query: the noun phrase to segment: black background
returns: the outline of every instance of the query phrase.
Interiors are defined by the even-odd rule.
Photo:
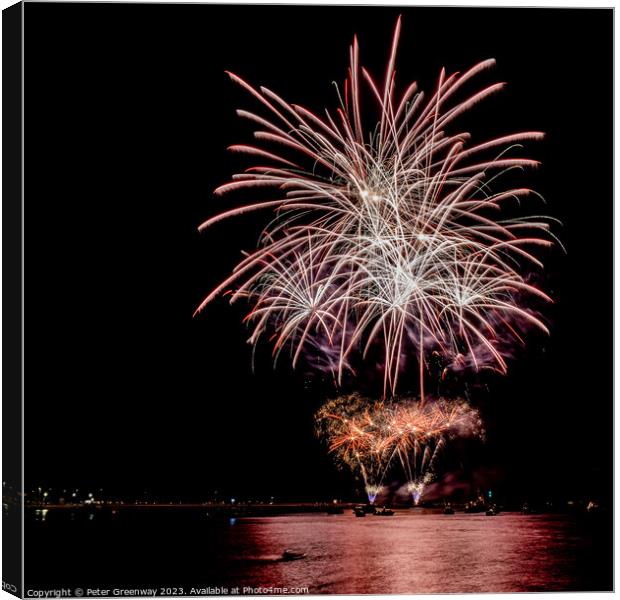
[[[240,7],[181,5],[26,4],[26,156],[26,489],[38,486],[100,488],[122,495],[149,492],[171,497],[202,498],[214,493],[313,499],[353,493],[348,475],[337,472],[313,435],[312,415],[323,393],[283,367],[273,371],[263,347],[252,375],[242,308],[219,300],[197,319],[191,316],[198,303],[231,269],[244,249],[251,249],[267,216],[258,213],[221,224],[200,235],[196,227],[211,215],[242,200],[239,196],[214,199],[211,190],[251,163],[226,152],[226,146],[251,140],[251,125],[236,118],[235,108],[257,108],[254,100],[225,76],[225,68],[316,111],[337,102],[331,81],[344,81],[352,34],[359,35],[362,61],[376,75],[383,73],[395,18],[404,15],[397,73],[401,86],[416,78],[424,89],[433,89],[440,67],[462,71],[484,58],[496,57],[498,67],[478,78],[478,86],[506,80],[507,90],[474,109],[465,123],[479,139],[533,128],[548,133],[545,142],[528,145],[528,153],[544,163],[538,171],[524,174],[522,183],[536,187],[549,203],[525,205],[527,212],[550,214],[563,222],[557,230],[568,252],[550,252],[542,282],[557,302],[546,310],[552,337],[533,336],[506,378],[480,376],[489,389],[477,397],[489,430],[487,444],[468,458],[468,469],[487,474],[489,484],[500,485],[507,496],[605,497],[612,493],[612,10],[371,8],[367,7]]]

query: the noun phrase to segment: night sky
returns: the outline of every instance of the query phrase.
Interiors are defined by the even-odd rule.
[[[36,486],[100,488],[119,494],[151,493],[198,499],[213,493],[312,499],[352,494],[351,477],[334,469],[324,447],[314,438],[312,415],[331,388],[283,365],[273,371],[267,346],[260,346],[253,375],[242,306],[216,300],[198,319],[191,315],[202,299],[235,265],[242,249],[251,250],[269,214],[258,213],[222,223],[199,235],[196,227],[211,215],[244,199],[241,195],[215,199],[211,191],[250,163],[247,157],[226,153],[227,145],[251,142],[251,125],[235,117],[235,108],[256,109],[255,101],[226,77],[226,69],[317,111],[338,102],[331,81],[344,81],[353,33],[360,37],[362,63],[377,75],[383,72],[395,19],[402,12],[403,24],[397,71],[401,85],[417,79],[426,91],[434,87],[440,68],[463,71],[479,60],[496,57],[497,67],[477,78],[477,86],[505,80],[509,85],[461,121],[478,139],[529,129],[546,131],[546,141],[528,144],[527,153],[544,164],[519,180],[543,193],[548,205],[526,204],[524,211],[557,217],[564,225],[555,229],[568,250],[544,254],[547,267],[538,280],[557,302],[545,310],[552,336],[531,335],[527,350],[518,350],[506,378],[484,375],[466,379],[487,426],[487,443],[462,457],[461,468],[516,499],[522,495],[569,498],[610,495],[612,472],[612,10],[259,7],[30,4],[26,4],[26,341],[26,490]]]

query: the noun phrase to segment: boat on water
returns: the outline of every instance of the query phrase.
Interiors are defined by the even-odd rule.
[[[385,507],[374,512],[375,516],[392,516],[394,515],[394,511]]]
[[[356,517],[365,517],[366,515],[366,511],[365,511],[363,506],[356,506],[355,508],[354,506],[353,513],[354,513]]]
[[[450,505],[446,505],[443,512],[446,515],[451,515],[455,514],[455,510]]]
[[[289,561],[302,559],[306,557],[306,553],[289,550],[287,548],[282,554],[281,560],[284,561]]]

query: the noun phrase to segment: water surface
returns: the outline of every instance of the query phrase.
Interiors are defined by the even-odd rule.
[[[472,514],[445,515],[423,510],[399,510],[394,517],[312,514],[213,520],[200,511],[178,510],[165,512],[130,512],[114,515],[48,515],[45,521],[30,519],[27,525],[27,587],[148,585],[189,587],[216,586],[308,588],[309,593],[372,594],[404,593],[611,590],[611,525],[599,519],[561,515],[524,515],[506,512],[494,517]],[[278,560],[285,548],[307,553],[305,559],[288,562]]]

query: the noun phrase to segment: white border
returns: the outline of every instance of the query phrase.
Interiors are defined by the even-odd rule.
[[[459,2],[442,0],[409,2],[400,0],[389,2],[382,2],[367,0],[340,0],[336,2],[309,0],[303,2],[292,0],[271,0],[267,2],[252,0],[246,0],[242,2],[204,2],[200,0],[133,0],[132,3],[195,4],[248,4],[271,5],[288,4],[321,5],[375,6],[412,7],[426,6],[445,7],[489,7],[572,8],[616,8],[617,1],[597,0],[592,4],[568,0],[539,0],[532,2],[513,0],[506,1],[496,0],[491,3],[475,2],[464,0]],[[618,413],[615,409],[615,374],[620,371],[620,359],[615,350],[615,344],[620,330],[620,326],[615,318],[620,289],[620,284],[618,276],[619,252],[614,236],[614,432],[618,430]],[[615,43],[617,11],[614,10],[614,99],[618,98],[618,80],[616,71],[618,63],[618,49]],[[619,456],[614,434],[614,513],[617,518],[618,498],[618,479],[615,474]],[[614,174],[619,172],[620,160],[616,151],[616,142],[618,138],[618,126],[615,117],[615,101],[614,103]],[[601,593],[553,593],[554,597],[567,597],[594,598],[599,597]],[[400,595],[404,598],[412,597],[419,600],[445,598],[450,598],[455,595]],[[502,599],[507,594],[467,594],[468,598]],[[24,152],[22,146],[22,224],[24,217]],[[615,208],[616,189],[614,176],[614,231],[618,231],[620,218]],[[614,583],[619,564],[618,554],[614,544]],[[0,9],[4,10],[17,2],[9,0],[0,0]],[[618,536],[618,519],[614,517],[614,543]],[[2,152],[0,148],[0,190],[2,181]],[[0,346],[0,384],[2,379],[2,350]],[[2,307],[2,282],[0,278],[0,315]],[[0,591],[0,598],[13,598],[10,594]],[[353,596],[328,596],[334,599],[349,599]],[[24,63],[22,59],[22,98],[23,100]],[[24,480],[23,447],[22,448],[22,484]],[[22,355],[22,392],[24,384],[23,355]],[[24,278],[24,264],[22,259],[22,294]],[[384,596],[360,596],[365,599],[380,598]],[[2,250],[0,245],[0,277],[1,273]],[[22,541],[24,531],[23,510],[22,512]],[[22,258],[23,256],[24,233],[22,229]],[[84,2],[101,2],[102,0],[80,0]],[[103,0],[108,2],[121,3],[121,0]],[[22,424],[24,417],[24,405],[22,400]],[[24,589],[24,574],[22,569],[22,589]],[[24,131],[24,123],[22,117],[22,140]],[[22,318],[22,340],[24,331],[24,322]],[[0,316],[0,337],[2,333],[2,324]],[[22,431],[22,447],[24,442],[24,431]],[[0,565],[3,551],[0,547]],[[0,445],[0,463],[1,465],[2,450]],[[24,37],[22,32],[22,58]],[[2,57],[2,51],[0,46],[0,66]],[[0,79],[0,96],[3,88]],[[0,213],[0,229],[2,225],[2,217]],[[22,25],[24,20],[22,11]]]

